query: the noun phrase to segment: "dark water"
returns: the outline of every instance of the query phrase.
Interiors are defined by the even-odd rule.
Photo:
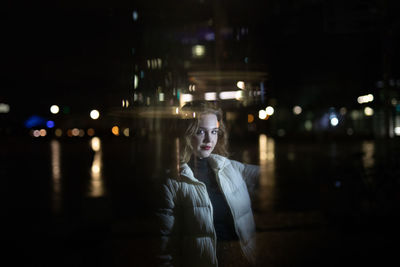
[[[139,139],[117,138],[83,139],[11,139],[1,141],[2,222],[2,239],[7,248],[3,254],[19,266],[151,266],[154,259],[152,252],[156,235],[152,215],[157,203],[157,186],[161,171],[168,160],[163,155],[167,154],[174,155],[175,140],[165,140],[156,137]],[[356,140],[348,141],[316,141],[275,140],[264,135],[245,142],[233,140],[231,147],[232,158],[245,162],[260,165],[262,173],[258,190],[252,199],[260,241],[260,250],[265,250],[259,261],[270,266],[303,266],[313,263],[339,267],[346,257],[352,256],[352,263],[372,263],[364,253],[377,255],[373,259],[380,262],[390,255],[392,248],[389,244],[394,238],[397,226],[400,197],[399,142],[395,140],[383,141]],[[299,246],[304,246],[310,250],[299,250]],[[292,261],[288,260],[287,253],[292,254]]]

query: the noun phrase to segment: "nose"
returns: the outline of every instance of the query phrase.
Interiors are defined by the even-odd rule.
[[[209,143],[210,141],[210,136],[208,132],[206,132],[204,136],[203,143]]]

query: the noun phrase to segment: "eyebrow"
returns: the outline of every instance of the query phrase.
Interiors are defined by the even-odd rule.
[[[203,127],[199,126],[199,129],[207,129],[205,130],[210,129],[212,130],[219,129],[218,127],[211,128]]]

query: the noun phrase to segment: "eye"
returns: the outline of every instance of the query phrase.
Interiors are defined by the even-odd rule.
[[[214,134],[218,134],[219,131],[216,129],[214,129],[214,131],[213,129],[211,133]]]
[[[205,133],[205,131],[200,129],[200,131],[199,129],[196,133],[196,135],[201,135]]]

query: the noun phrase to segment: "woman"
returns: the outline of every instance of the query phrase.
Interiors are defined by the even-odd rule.
[[[167,179],[163,187],[163,195],[164,205],[158,214],[161,221],[162,244],[161,248],[163,252],[160,258],[165,265],[184,266],[248,266],[255,261],[255,224],[248,190],[254,188],[258,181],[259,171],[258,166],[241,163],[227,158],[227,133],[222,118],[222,112],[205,102],[181,109],[192,118],[183,120],[184,133],[181,139],[181,161],[179,175]]]

